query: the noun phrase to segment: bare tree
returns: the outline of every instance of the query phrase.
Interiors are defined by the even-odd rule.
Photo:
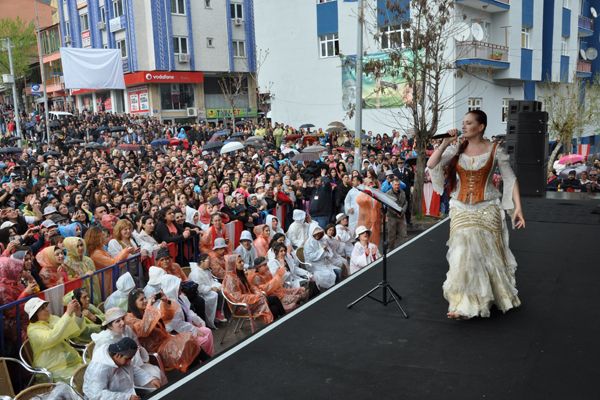
[[[271,103],[274,98],[274,95],[272,91],[273,83],[271,80],[263,85],[260,84],[259,75],[261,70],[268,58],[270,53],[270,49],[258,49],[256,59],[256,66],[254,71],[250,71],[249,75],[256,85],[256,97],[258,109],[265,114],[270,110]]]
[[[541,96],[543,102],[549,118],[549,129],[552,138],[556,139],[557,143],[550,157],[547,168],[549,174],[552,170],[554,161],[562,148],[569,155],[572,149],[572,141],[574,137],[580,136],[584,128],[588,125],[600,122],[600,114],[598,110],[600,106],[600,82],[599,77],[585,80],[574,76],[572,83],[547,82],[542,85],[545,95]]]
[[[426,159],[426,148],[432,136],[437,133],[443,111],[452,107],[454,93],[449,96],[443,93],[443,85],[454,68],[454,60],[449,59],[448,44],[453,25],[453,0],[411,0],[410,5],[410,21],[405,23],[401,46],[389,50],[389,59],[385,61],[376,60],[366,63],[364,69],[367,74],[372,74],[376,79],[384,74],[401,77],[406,83],[406,89],[411,95],[406,97],[405,108],[400,109],[397,120],[405,123],[414,134],[414,146],[417,153],[417,158],[413,199],[413,214],[422,215],[421,205]],[[377,12],[384,12],[387,19],[394,21],[406,20],[407,10],[397,1],[388,0],[385,9]]]
[[[229,107],[232,127],[235,127],[235,115],[236,105],[239,97],[245,94],[247,95],[248,85],[248,74],[239,72],[234,72],[227,75],[220,77],[218,81],[221,91]],[[224,118],[225,122],[228,119]]]

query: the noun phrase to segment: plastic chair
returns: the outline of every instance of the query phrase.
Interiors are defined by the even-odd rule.
[[[247,303],[237,303],[228,298],[228,297],[221,287],[221,292],[223,297],[226,301],[231,312],[231,317],[229,323],[235,319],[237,320],[235,328],[233,333],[236,334],[242,327],[246,320],[250,321],[251,328],[251,332],[254,333],[255,331],[255,326],[254,317]],[[227,329],[220,341],[221,345],[227,335]]]
[[[70,380],[70,385],[80,396],[84,396],[83,390],[84,376],[88,365],[84,364],[77,368]]]
[[[22,391],[15,396],[14,400],[28,400],[32,399],[37,396],[45,394],[51,392],[56,385],[55,383],[44,383],[42,384],[38,384],[30,387]]]
[[[182,270],[185,274],[188,278],[191,271],[191,267],[189,266],[184,266],[183,268],[182,266]]]
[[[29,342],[29,339],[26,339],[22,344],[20,349],[19,352],[19,356],[22,362],[28,366],[28,367],[33,369],[34,367],[32,366],[33,362],[33,352],[31,348],[31,346]]]
[[[31,378],[26,386],[30,386],[37,375],[45,375],[51,383],[52,379],[52,374],[47,370],[43,368],[32,368],[18,359],[7,357],[0,357],[0,396],[3,395],[13,397],[15,396],[14,387],[9,372],[8,362],[16,363],[24,369],[32,374]],[[14,372],[14,367],[10,369]]]
[[[83,352],[82,356],[84,364],[89,364],[92,358],[93,353],[95,346],[95,342],[91,341],[91,342],[87,344]]]

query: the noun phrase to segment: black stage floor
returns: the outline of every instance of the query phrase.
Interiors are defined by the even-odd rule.
[[[392,255],[390,259],[390,282],[404,297],[403,303],[411,318],[404,320],[392,303],[387,308],[371,300],[364,301],[351,310],[345,309],[347,304],[378,282],[381,272],[380,264],[361,274],[286,320],[255,335],[194,373],[156,394],[153,398],[188,399],[470,399],[600,399],[600,385],[600,215],[591,213],[599,202],[527,199],[523,202],[528,229],[511,232],[511,246],[518,263],[517,282],[523,306],[504,315],[494,310],[490,318],[465,321],[451,321],[446,318],[447,305],[442,296],[441,286],[447,270],[445,258],[448,222],[444,222]]]

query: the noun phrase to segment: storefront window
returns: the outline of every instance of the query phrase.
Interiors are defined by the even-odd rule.
[[[193,85],[187,84],[160,84],[161,102],[161,108],[164,110],[183,110],[189,107],[194,107],[194,90]]]

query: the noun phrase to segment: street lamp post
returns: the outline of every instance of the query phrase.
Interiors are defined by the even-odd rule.
[[[46,85],[45,70],[43,62],[42,50],[41,31],[37,4],[37,0],[34,0],[34,5],[36,20],[36,25],[38,50],[38,54],[42,84],[43,89],[44,103],[44,117],[47,143],[51,142],[50,141],[49,113],[48,106],[48,97]],[[42,140],[43,143],[43,137]]]
[[[355,114],[355,137],[354,144],[355,148],[354,157],[354,169],[360,171],[361,163],[362,145],[361,141],[362,125],[362,84],[363,62],[363,35],[364,13],[364,0],[359,0],[358,3],[357,46],[355,71],[356,79],[356,91]]]
[[[8,54],[8,58],[9,64],[11,81],[13,89],[12,91],[13,97],[14,109],[13,107],[14,116],[16,127],[17,134],[20,139],[23,139],[19,117],[18,97],[16,81],[14,75],[14,70],[12,56],[12,46],[10,38],[5,38],[6,46]]]

